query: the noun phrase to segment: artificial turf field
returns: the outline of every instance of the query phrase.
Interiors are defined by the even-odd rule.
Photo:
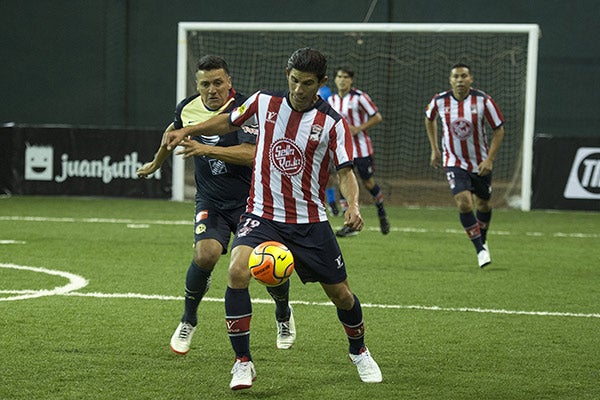
[[[223,301],[228,255],[222,257],[214,272],[211,288],[199,309],[199,323],[189,355],[172,355],[167,344],[182,314],[184,277],[191,258],[193,203],[150,200],[22,197],[0,197],[0,399],[449,399],[600,399],[600,213],[495,210],[488,239],[493,262],[487,269],[479,270],[475,253],[452,208],[413,208],[387,207],[393,231],[381,236],[373,206],[362,206],[367,229],[355,237],[340,239],[352,289],[363,302],[367,344],[382,369],[384,380],[382,384],[363,384],[347,356],[347,339],[333,309],[318,284],[304,285],[293,275],[291,294],[298,332],[297,343],[289,350],[276,350],[274,308],[264,288],[253,282],[252,352],[259,377],[251,389],[233,393],[228,387],[234,357],[225,331]],[[332,226],[341,227],[342,218],[331,218]]]

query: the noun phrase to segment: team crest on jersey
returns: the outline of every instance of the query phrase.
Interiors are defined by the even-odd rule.
[[[309,140],[314,141],[319,141],[324,128],[322,126],[318,125],[312,125],[311,128],[309,136]]]
[[[221,175],[227,173],[227,168],[226,164],[222,161],[217,159],[210,159],[209,162],[210,167],[212,175]]]
[[[472,122],[468,120],[463,118],[458,118],[450,123],[450,129],[453,135],[462,141],[466,140],[473,135],[473,127]]]
[[[295,142],[287,138],[283,138],[276,141],[271,144],[269,154],[272,165],[283,174],[289,177],[299,174],[303,170],[305,163],[305,155]]]

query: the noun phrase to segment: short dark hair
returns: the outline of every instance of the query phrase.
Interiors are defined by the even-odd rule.
[[[219,69],[223,69],[229,76],[228,66],[225,60],[221,57],[213,55],[206,55],[199,59],[197,66],[197,71],[207,71]]]
[[[350,68],[351,67],[345,66],[340,66],[335,70],[336,72],[336,76],[338,72],[342,71],[342,72],[347,74],[350,78],[354,78],[355,71]]]
[[[320,51],[307,47],[296,50],[289,58],[287,64],[287,70],[295,69],[303,72],[314,73],[320,82],[326,75],[327,65],[326,58]]]
[[[451,69],[451,70],[457,68],[465,68],[469,70],[469,73],[471,73],[471,67],[468,65],[464,63],[459,62],[459,63],[454,64]]]

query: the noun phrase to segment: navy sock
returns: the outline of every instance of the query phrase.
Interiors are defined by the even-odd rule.
[[[364,325],[362,313],[362,308],[358,298],[354,295],[355,302],[353,308],[349,310],[344,310],[337,308],[337,315],[345,330],[349,341],[349,352],[352,354],[360,354],[361,349],[365,346],[364,341]]]
[[[276,306],[275,312],[276,320],[280,322],[288,320],[290,315],[289,304],[289,292],[290,282],[288,279],[284,284],[277,286],[271,287],[267,287],[267,290],[275,302]]]
[[[467,213],[459,213],[460,221],[466,232],[473,244],[478,254],[483,248],[483,243],[479,226],[476,218],[472,211]]]
[[[383,196],[380,188],[376,183],[373,188],[369,191],[373,199],[374,203],[377,208],[378,212],[378,216],[383,217],[381,216],[386,216],[386,214],[383,205]]]
[[[184,313],[182,317],[182,322],[188,322],[194,326],[197,326],[197,310],[203,297],[210,287],[210,277],[212,272],[201,268],[193,261],[192,261],[188,269],[186,277],[185,297],[184,308]]]
[[[483,243],[486,243],[487,239],[487,233],[489,228],[489,224],[491,220],[491,218],[492,210],[490,209],[491,210],[487,212],[483,212],[478,210],[477,209],[476,216],[480,229]]]
[[[240,289],[234,289],[227,287],[225,295],[225,303],[226,321],[227,329],[231,344],[237,358],[247,357],[250,362],[252,359],[250,352],[250,325],[252,314],[252,305],[248,288]]]

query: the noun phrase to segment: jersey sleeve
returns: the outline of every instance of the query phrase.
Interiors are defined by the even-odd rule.
[[[425,115],[428,120],[433,121],[437,115],[438,111],[437,107],[436,98],[438,96],[434,96],[430,101],[426,107],[425,110]]]
[[[353,143],[352,138],[348,124],[344,118],[340,118],[333,127],[330,137],[330,149],[333,153],[333,163],[336,169],[338,169],[353,165]]]
[[[378,111],[377,107],[368,94],[364,92],[362,92],[358,100],[361,107],[369,117],[371,117],[377,113]]]
[[[504,118],[499,108],[492,98],[487,94],[484,102],[485,108],[485,116],[492,129],[496,129],[504,124]]]
[[[230,114],[230,120],[231,124],[238,126],[244,125],[248,120],[250,124],[255,124],[255,116],[257,112],[258,108],[258,103],[260,92],[256,92],[251,96],[242,104],[234,109]]]

